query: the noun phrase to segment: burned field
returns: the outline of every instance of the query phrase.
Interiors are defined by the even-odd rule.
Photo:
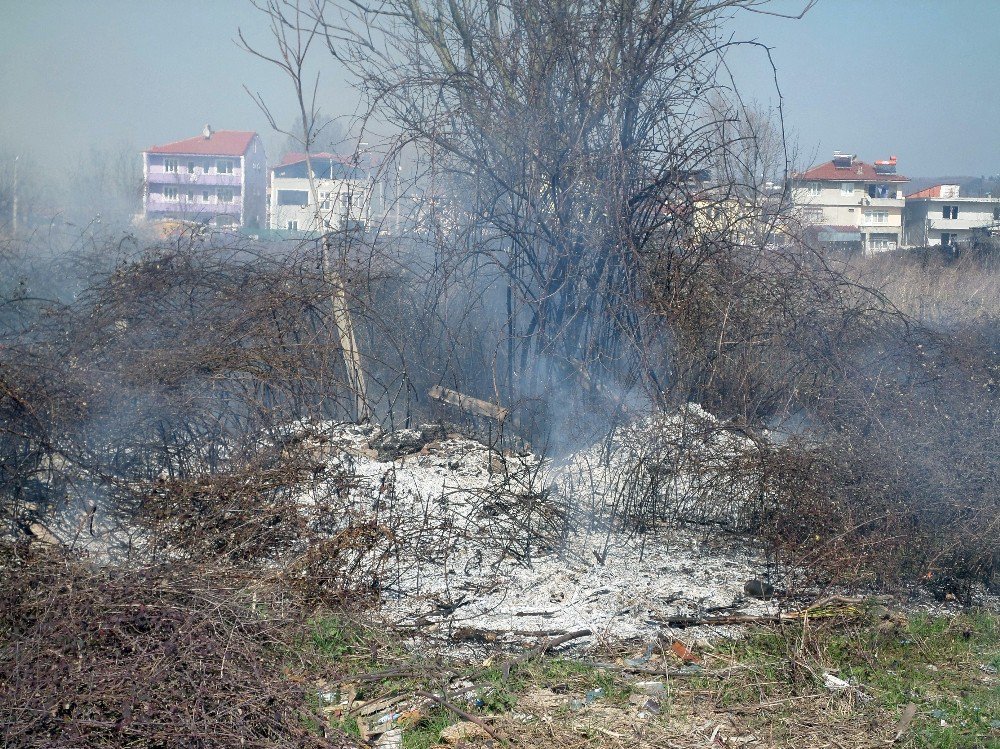
[[[985,747],[997,744],[998,645],[1000,332],[994,306],[954,297],[997,270],[989,247],[937,286],[932,316],[911,296],[937,269],[912,264],[892,288],[884,266],[834,254],[807,242],[790,204],[783,112],[751,112],[728,76],[726,18],[758,1],[453,3],[428,15],[419,3],[388,0],[384,8],[278,0],[256,4],[275,50],[244,46],[292,81],[302,129],[286,132],[309,156],[323,127],[305,62],[329,51],[363,98],[357,145],[379,140],[372,169],[395,189],[372,225],[330,225],[311,181],[316,230],[276,236],[187,224],[168,234],[148,227],[21,230],[0,234],[0,719],[5,747],[541,746]]]

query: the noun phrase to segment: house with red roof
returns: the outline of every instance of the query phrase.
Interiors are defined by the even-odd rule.
[[[902,187],[909,179],[897,173],[897,160],[895,156],[871,164],[858,160],[856,156],[837,151],[830,161],[792,176],[792,197],[796,212],[803,224],[815,228],[819,240],[823,245],[863,251],[867,253],[897,249],[903,242],[903,219],[904,199]]]
[[[308,160],[304,153],[287,153],[279,164],[271,169],[269,228],[290,231],[327,231],[353,227],[366,228],[369,224],[373,186],[368,170],[354,158],[326,152],[309,154]],[[316,191],[316,201],[310,192],[313,186]],[[312,170],[312,187],[309,178],[309,166]]]
[[[266,226],[266,199],[267,177],[265,151],[260,137],[255,132],[223,130],[215,131],[207,124],[200,135],[171,143],[153,146],[143,152],[144,194],[144,215],[147,220],[186,220],[220,227],[243,228],[257,228]]]
[[[962,197],[958,184],[938,184],[906,196],[904,213],[905,241],[911,246],[931,246],[935,245],[955,247],[981,236],[1000,235],[1000,199],[990,196]]]

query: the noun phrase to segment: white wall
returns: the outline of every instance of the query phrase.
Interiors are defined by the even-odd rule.
[[[337,229],[342,227],[345,218],[369,226],[372,186],[364,180],[342,180],[314,179],[321,204],[321,213],[328,229]],[[272,177],[269,228],[274,229],[288,229],[288,222],[296,222],[298,231],[316,230],[316,211],[310,192],[309,180],[305,178]],[[279,205],[278,198],[281,190],[290,190],[306,192],[308,201],[306,205]],[[351,196],[349,215],[345,215],[344,197]]]

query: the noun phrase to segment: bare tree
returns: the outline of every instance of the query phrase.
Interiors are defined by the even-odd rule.
[[[321,232],[322,266],[333,290],[331,297],[332,319],[342,346],[351,389],[356,400],[356,417],[365,421],[370,415],[365,376],[340,273],[332,267],[330,234],[322,212],[312,162],[313,148],[325,124],[321,121],[317,98],[320,78],[317,72],[310,89],[306,74],[306,63],[314,43],[323,43],[321,20],[327,1],[312,2],[307,6],[300,0],[252,0],[254,6],[268,18],[275,51],[272,55],[260,50],[249,43],[241,30],[237,31],[239,42],[244,49],[255,56],[280,68],[288,77],[294,90],[298,111],[299,132],[282,130],[267,104],[259,94],[246,89],[269,121],[272,128],[299,143],[305,156],[310,198],[315,208],[315,229]],[[347,261],[342,256],[341,267]]]
[[[369,101],[368,123],[386,123],[398,132],[395,153],[410,148],[424,168],[425,185],[440,215],[437,248],[451,267],[473,264],[482,287],[504,287],[500,316],[505,320],[505,343],[494,353],[511,398],[570,381],[596,391],[604,384],[643,381],[654,396],[662,392],[661,327],[647,305],[651,269],[676,250],[693,223],[683,207],[698,203],[699,175],[731,155],[731,141],[744,136],[719,127],[719,119],[739,115],[739,108],[711,106],[731,92],[720,73],[726,50],[735,44],[721,35],[720,25],[731,13],[763,4],[738,0],[660,2],[628,1],[570,3],[559,0],[432,2],[393,0],[375,7],[349,0],[335,6],[311,8],[322,21],[329,50],[356,75]]]

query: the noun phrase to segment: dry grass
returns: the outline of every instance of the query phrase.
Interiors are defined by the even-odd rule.
[[[856,270],[860,281],[875,286],[898,309],[912,319],[928,325],[950,327],[959,324],[1000,317],[1000,263],[990,258],[963,256],[952,259],[931,248],[886,256],[877,256],[863,260]]]

